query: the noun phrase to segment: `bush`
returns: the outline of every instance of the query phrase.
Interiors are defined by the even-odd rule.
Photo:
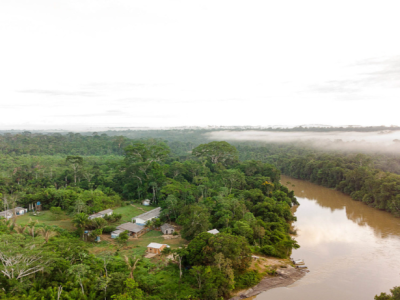
[[[240,274],[236,276],[235,277],[235,288],[238,289],[243,289],[255,286],[256,285],[260,282],[262,278],[262,274],[261,274],[254,270]]]
[[[172,235],[177,236],[178,234],[178,232],[174,231],[172,234]]]
[[[62,212],[62,211],[61,207],[51,207],[50,210],[53,214],[61,214]]]
[[[105,226],[103,229],[103,233],[107,233],[107,234],[112,232],[116,230],[116,226]]]

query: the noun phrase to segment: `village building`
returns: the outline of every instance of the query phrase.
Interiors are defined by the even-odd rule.
[[[104,218],[104,216],[108,215],[112,215],[113,211],[112,209],[108,209],[101,211],[97,213],[90,215],[89,215],[88,219],[91,220],[97,218]]]
[[[13,209],[9,209],[5,211],[1,212],[0,213],[0,218],[2,217],[8,219],[10,218],[14,215],[14,211],[17,216],[19,215],[23,215],[29,211],[25,208],[21,207],[16,207]]]
[[[216,229],[213,229],[206,232],[213,234],[214,234],[214,235],[219,233],[220,232]]]
[[[162,233],[166,235],[171,234],[175,231],[175,228],[171,225],[167,223],[166,223],[162,225],[161,228]]]
[[[142,205],[147,206],[149,206],[151,201],[149,199],[145,199],[142,203]]]
[[[137,224],[140,225],[145,226],[147,222],[155,218],[158,218],[160,214],[161,208],[159,207],[152,210],[132,218],[132,222]]]
[[[111,238],[117,238],[120,234],[121,233],[125,231],[128,231],[130,236],[138,237],[145,233],[146,232],[145,227],[139,225],[134,223],[128,222],[117,226],[116,230],[111,233]]]
[[[162,250],[167,247],[169,248],[170,247],[166,244],[152,243],[150,243],[147,247],[147,252],[155,254],[161,254]]]

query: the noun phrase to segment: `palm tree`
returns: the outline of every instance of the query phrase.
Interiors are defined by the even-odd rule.
[[[83,239],[84,228],[89,224],[90,220],[88,219],[88,215],[84,213],[79,213],[77,214],[76,214],[72,221],[72,222],[77,229],[81,232],[82,232],[82,237]]]
[[[24,233],[25,229],[26,231],[27,225],[24,226],[16,224],[14,227],[14,230],[19,234],[20,234]]]
[[[43,236],[45,240],[45,243],[47,243],[49,239],[59,234],[57,233],[59,232],[53,231],[51,227],[46,226],[39,229],[39,234]]]
[[[136,259],[135,255],[133,259],[129,258],[125,255],[124,256],[125,262],[130,272],[130,278],[134,279],[133,274],[134,271],[136,267],[137,262],[141,259],[139,258]]]

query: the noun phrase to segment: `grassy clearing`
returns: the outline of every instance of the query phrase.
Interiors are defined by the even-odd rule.
[[[139,204],[135,204],[133,205],[129,205],[121,207],[115,208],[114,211],[115,213],[122,214],[121,224],[122,223],[130,222],[133,217],[137,216],[153,209],[157,207],[148,206],[144,206]]]
[[[43,211],[38,214],[40,215],[35,216],[30,212],[27,213],[21,216],[18,216],[17,219],[16,223],[19,224],[26,224],[30,222],[30,220],[34,221],[38,220],[40,224],[51,225],[55,225],[68,230],[74,230],[74,228],[72,222],[72,218],[64,213],[63,211],[61,214],[53,214],[52,212],[48,211]]]
[[[128,241],[127,245],[121,249],[120,254],[123,255],[133,256],[136,255],[144,255],[147,249],[147,245],[153,242],[163,244],[167,244],[173,249],[175,249],[187,245],[187,241],[181,238],[166,240],[162,237],[162,232],[153,230],[145,234],[137,239],[131,237]],[[107,235],[107,239],[103,239],[102,242],[94,244],[90,251],[92,253],[100,257],[105,253],[110,252],[115,253],[116,249],[114,240],[109,239]]]

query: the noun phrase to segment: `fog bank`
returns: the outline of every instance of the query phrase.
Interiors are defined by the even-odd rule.
[[[400,149],[400,131],[394,131],[386,130],[377,132],[283,132],[261,131],[220,131],[207,133],[205,136],[212,140],[223,140],[235,142],[245,141],[252,142],[283,143],[299,143],[325,150],[338,150],[364,152],[376,152],[399,153]]]

